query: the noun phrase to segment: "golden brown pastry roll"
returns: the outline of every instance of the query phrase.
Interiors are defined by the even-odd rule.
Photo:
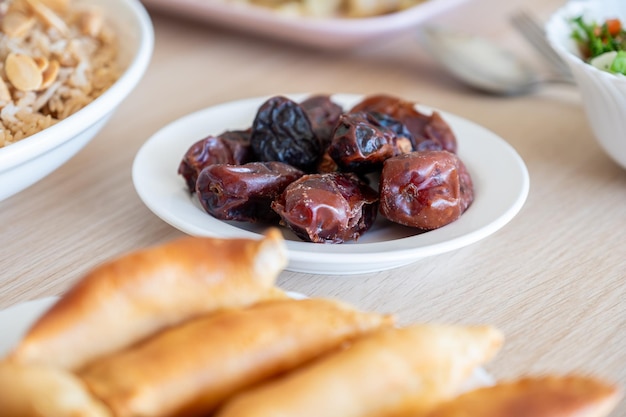
[[[461,395],[435,408],[427,417],[588,417],[603,417],[609,414],[621,397],[619,390],[614,386],[593,378],[581,376],[546,376],[544,377],[526,377],[518,380],[499,383],[493,386],[477,389]]]
[[[216,417],[285,417],[289,416],[308,417],[359,417],[416,415],[453,396],[475,368],[493,357],[503,342],[502,333],[491,327],[460,327],[440,325],[417,325],[404,328],[381,330],[357,340],[347,349],[326,355],[306,366],[296,370],[279,379],[242,392],[227,402]]]
[[[198,315],[223,308],[245,306],[276,295],[273,288],[277,275],[286,265],[286,246],[278,229],[272,229],[262,240],[185,237],[166,244],[134,252],[99,266],[82,279],[40,318],[28,332],[12,354],[11,359],[24,363],[43,364],[75,369],[104,354],[118,350],[135,342],[158,330]]]
[[[0,367],[0,416],[5,417],[112,417],[110,411],[100,402],[92,397],[82,382],[74,375],[61,369],[5,362],[1,362]]]
[[[164,331],[128,349],[97,361],[78,373],[94,394],[105,402],[114,412],[116,417],[199,416],[205,416],[226,397],[243,388],[306,362],[329,350],[337,348],[348,340],[392,323],[392,317],[358,311],[349,306],[332,300],[316,299],[293,300],[287,299],[262,303],[245,309],[231,310],[196,319]]]

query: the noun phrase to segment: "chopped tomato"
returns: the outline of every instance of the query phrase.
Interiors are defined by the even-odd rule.
[[[621,31],[622,27],[621,22],[619,19],[607,19],[605,23],[607,27],[608,32],[611,36],[615,36],[618,35]]]

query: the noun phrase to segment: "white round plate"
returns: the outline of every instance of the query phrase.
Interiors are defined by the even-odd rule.
[[[529,188],[529,176],[523,160],[509,144],[489,130],[455,115],[440,111],[457,136],[459,156],[465,163],[474,183],[475,201],[457,221],[438,229],[424,233],[411,228],[400,226],[381,218],[356,242],[340,244],[318,244],[302,241],[283,227],[289,254],[288,270],[319,274],[358,274],[394,268],[414,262],[422,258],[454,250],[476,242],[492,234],[509,222],[519,211],[525,202]],[[268,97],[262,97],[225,103],[193,113],[167,125],[147,140],[135,157],[132,173],[135,189],[147,207],[164,221],[186,233],[198,236],[258,238],[267,227],[262,225],[218,220],[205,212],[195,197],[187,191],[184,179],[176,173],[182,157],[192,144],[210,134],[217,135],[226,130],[245,129],[251,125],[258,108]],[[348,109],[364,97],[359,95],[336,94],[331,98]],[[307,95],[286,95],[297,102]],[[419,106],[420,110],[429,113],[432,109]]]
[[[0,333],[2,336],[0,339],[0,359],[13,348],[39,316],[45,312],[52,304],[58,300],[58,297],[48,297],[17,304],[4,310],[0,311]]]

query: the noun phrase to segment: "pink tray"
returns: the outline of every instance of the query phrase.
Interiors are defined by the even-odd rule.
[[[175,13],[182,16],[254,34],[258,34],[289,42],[325,49],[348,49],[384,37],[388,37],[411,30],[434,17],[468,0],[430,0],[400,12],[375,17],[354,19],[340,18],[327,19],[285,16],[268,9],[243,4],[229,3],[217,0],[142,0],[148,9]]]

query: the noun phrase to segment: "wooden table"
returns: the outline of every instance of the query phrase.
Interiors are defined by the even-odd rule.
[[[142,82],[93,142],[59,170],[32,187],[0,203],[0,307],[63,292],[90,268],[123,252],[169,240],[182,234],[153,215],[140,201],[131,183],[131,165],[138,149],[148,137],[165,124],[193,111],[234,99],[271,94],[305,92],[390,93],[437,107],[481,124],[507,140],[525,160],[532,181],[527,202],[518,215],[502,229],[486,239],[459,250],[428,258],[398,269],[357,276],[325,276],[283,272],[278,281],[283,288],[314,296],[338,297],[362,308],[396,313],[401,322],[436,321],[463,323],[491,323],[502,329],[507,337],[505,348],[487,369],[499,379],[528,373],[571,372],[593,373],[626,386],[626,256],[624,226],[626,222],[626,172],[611,161],[594,141],[575,87],[546,87],[529,96],[500,98],[479,94],[448,78],[420,46],[412,33],[347,53],[329,53],[278,43],[153,13],[156,41],[153,60]],[[561,0],[504,2],[493,0],[473,0],[436,20],[441,23],[492,37],[538,65],[535,54],[507,22],[507,15],[517,7],[526,7],[544,19],[559,6]],[[614,416],[626,416],[626,407],[622,402]],[[477,22],[485,13],[491,17],[489,26]]]

